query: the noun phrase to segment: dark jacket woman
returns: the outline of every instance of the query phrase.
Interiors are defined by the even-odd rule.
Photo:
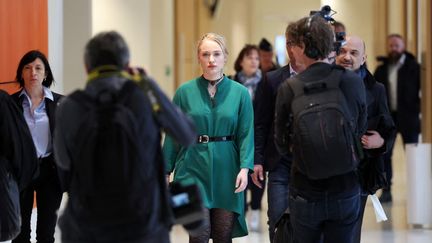
[[[36,238],[37,242],[42,242],[53,243],[58,210],[62,199],[62,192],[53,153],[53,141],[55,114],[56,108],[61,95],[53,92],[49,89],[54,80],[48,61],[44,54],[38,51],[34,50],[25,54],[22,58],[17,69],[16,79],[23,88],[12,96],[23,114],[31,133],[36,150],[39,167],[39,173],[33,180],[28,187],[24,189],[20,196],[20,200],[22,223],[21,232],[13,243],[30,242],[30,225],[34,196],[36,191],[37,219]]]

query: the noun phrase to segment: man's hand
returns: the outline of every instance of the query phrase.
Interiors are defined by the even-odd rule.
[[[263,166],[258,164],[259,165],[254,165],[254,173],[251,175],[253,183],[258,187],[262,189],[263,187],[262,183],[260,182],[264,180],[264,173]]]
[[[377,131],[372,130],[368,130],[365,135],[364,134],[361,138],[361,141],[364,149],[374,149],[379,148],[384,145],[384,140]]]
[[[235,188],[236,188],[235,193],[238,193],[243,191],[246,189],[248,182],[248,168],[242,168],[238,174],[237,176]]]

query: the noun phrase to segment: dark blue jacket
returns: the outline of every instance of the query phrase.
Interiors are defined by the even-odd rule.
[[[290,66],[288,65],[276,70],[265,73],[262,80],[258,85],[255,97],[254,116],[255,125],[254,123],[255,133],[255,157],[254,161],[255,165],[259,164],[263,165],[265,171],[270,171],[274,169],[281,159],[274,142],[274,118],[276,98],[277,92],[280,85],[291,76],[290,73]],[[291,161],[291,156],[287,155],[281,160],[285,162]]]

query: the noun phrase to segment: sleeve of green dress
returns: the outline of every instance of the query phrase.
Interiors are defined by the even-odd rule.
[[[254,129],[253,127],[254,123],[253,108],[251,99],[247,89],[242,89],[242,97],[239,112],[239,116],[237,132],[236,137],[236,142],[239,147],[240,155],[240,168],[248,168],[253,170],[254,148]]]

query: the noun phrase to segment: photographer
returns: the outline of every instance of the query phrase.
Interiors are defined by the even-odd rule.
[[[160,138],[162,129],[179,143],[186,146],[195,142],[196,136],[192,122],[161,92],[156,83],[142,73],[132,76],[128,74],[129,50],[125,41],[116,31],[99,33],[86,44],[84,58],[89,80],[84,91],[77,91],[68,96],[59,106],[56,118],[55,144],[58,167],[71,175],[71,180],[61,178],[69,193],[69,200],[65,210],[59,221],[63,243],[117,242],[142,243],[169,243],[169,228],[172,223],[172,216],[169,209],[164,171],[164,162],[161,152]]]
[[[321,16],[314,15],[300,19],[288,26],[287,44],[293,53],[297,64],[307,67],[304,71],[280,85],[276,101],[275,118],[275,134],[276,146],[283,156],[288,154],[292,147],[293,157],[289,201],[294,238],[294,242],[310,243],[319,242],[322,235],[324,243],[352,243],[352,236],[360,206],[360,185],[355,171],[360,159],[356,141],[360,141],[361,135],[365,132],[367,115],[366,111],[365,90],[362,80],[357,75],[338,66],[334,66],[328,63],[327,58],[333,47],[334,34],[330,26]],[[334,110],[330,107],[339,107]]]

